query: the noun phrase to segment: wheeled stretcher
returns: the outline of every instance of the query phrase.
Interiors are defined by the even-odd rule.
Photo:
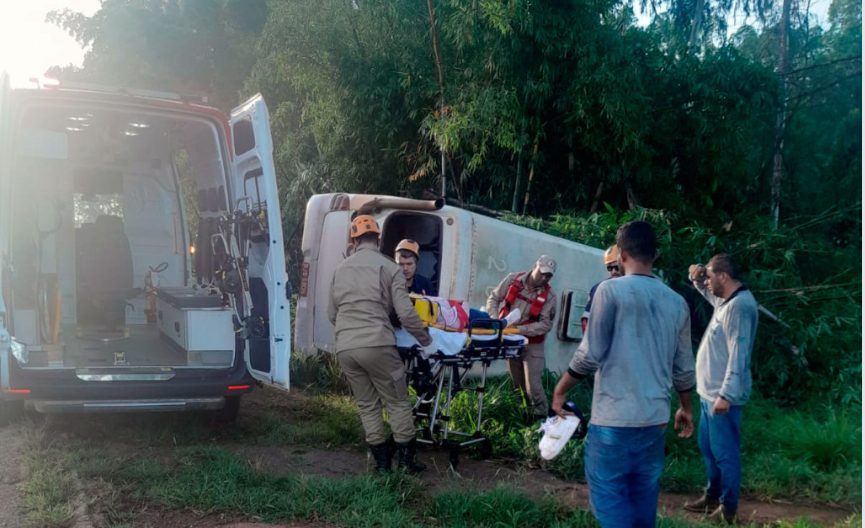
[[[469,324],[465,332],[447,332],[433,328],[429,329],[433,344],[422,348],[413,337],[403,330],[397,330],[397,347],[406,365],[408,380],[416,392],[417,398],[414,408],[415,421],[418,432],[417,442],[449,449],[451,466],[455,468],[459,461],[459,454],[462,449],[473,445],[478,447],[481,457],[488,457],[491,453],[491,444],[481,431],[485,389],[488,369],[493,362],[519,358],[528,341],[524,336],[504,333],[501,320],[479,320]],[[451,422],[451,406],[456,395],[463,390],[476,392],[477,396],[476,418],[472,431],[457,431]],[[464,384],[467,375],[474,367],[479,367],[477,380],[470,384]]]

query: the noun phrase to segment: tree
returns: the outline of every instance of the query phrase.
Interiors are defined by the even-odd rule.
[[[69,9],[48,13],[47,20],[65,29],[84,47],[89,47],[81,69],[56,69],[54,73],[64,80],[74,80],[116,86],[128,86],[208,95],[215,105],[228,109],[237,102],[237,90],[254,62],[253,45],[267,14],[265,0],[244,0],[242,9],[237,0],[104,0],[99,9],[90,18]]]

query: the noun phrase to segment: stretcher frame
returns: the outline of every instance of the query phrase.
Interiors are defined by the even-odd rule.
[[[483,434],[481,428],[488,368],[495,361],[519,359],[525,347],[525,339],[520,344],[508,342],[503,335],[503,323],[496,319],[470,321],[467,330],[467,345],[456,355],[450,356],[438,353],[426,358],[422,357],[420,346],[398,349],[406,365],[408,380],[415,389],[417,397],[413,410],[419,443],[448,449],[451,467],[455,469],[459,462],[459,454],[463,449],[473,446],[478,446],[480,458],[488,458],[492,452],[490,440]],[[451,427],[451,406],[456,395],[463,390],[476,392],[478,396],[475,425],[473,431],[459,431]],[[464,387],[463,382],[467,374],[477,365],[481,365],[477,387]],[[480,340],[473,339],[475,329],[494,330],[492,338]]]

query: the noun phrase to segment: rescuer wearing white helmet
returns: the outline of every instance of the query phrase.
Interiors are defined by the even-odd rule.
[[[365,435],[379,472],[390,471],[393,448],[386,433],[382,412],[382,403],[387,411],[398,457],[398,466],[409,472],[418,472],[425,468],[415,461],[415,425],[407,391],[405,367],[397,351],[394,330],[388,314],[394,312],[403,328],[425,347],[431,343],[431,338],[414,308],[406,290],[404,277],[398,265],[380,252],[378,244],[381,231],[374,217],[360,214],[352,221],[350,237],[354,252],[336,267],[328,307],[328,317],[335,328],[336,356],[357,404]]]

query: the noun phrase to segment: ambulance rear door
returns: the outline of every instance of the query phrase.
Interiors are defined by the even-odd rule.
[[[241,332],[246,340],[245,357],[248,369],[252,376],[264,383],[287,390],[289,386],[290,336],[290,316],[289,296],[278,190],[272,154],[273,149],[267,108],[261,95],[257,94],[231,112],[230,122],[233,152],[231,192],[237,249],[247,263],[242,282],[250,305],[242,322]]]

